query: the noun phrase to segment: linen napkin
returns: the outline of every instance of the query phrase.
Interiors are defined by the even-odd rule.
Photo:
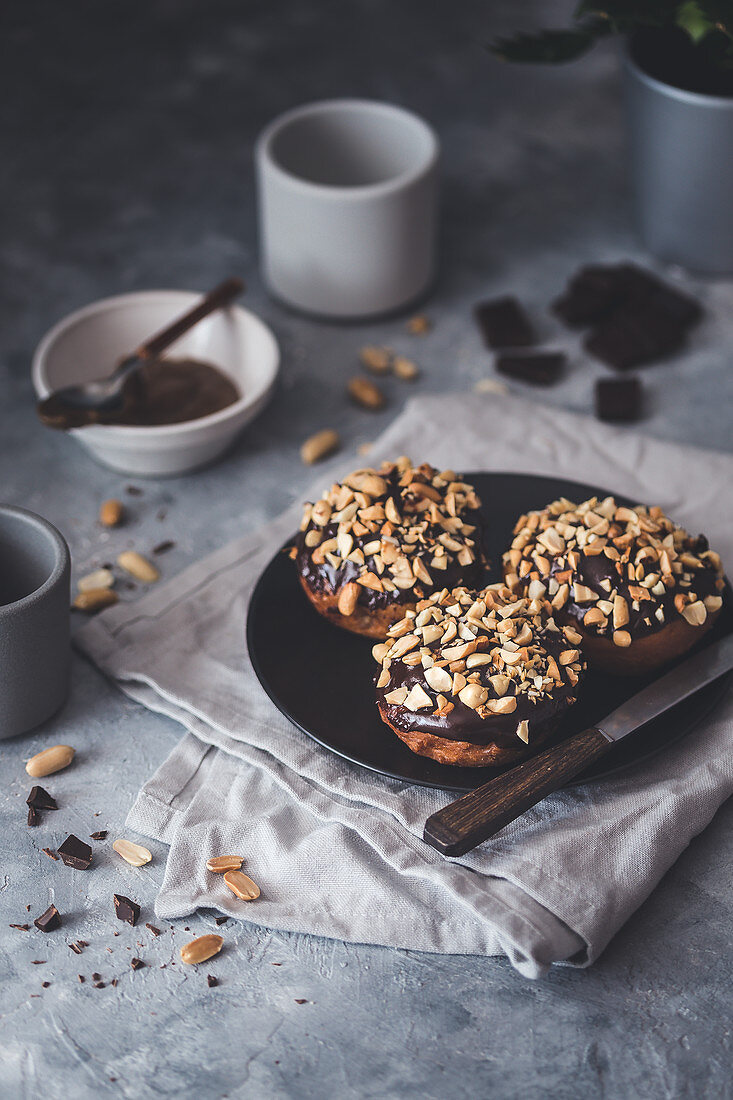
[[[299,522],[299,504],[256,534],[237,539],[133,603],[120,604],[100,615],[77,634],[76,644],[132,698],[181,722],[188,733],[142,790],[129,815],[127,826],[170,845],[165,877],[155,908],[159,918],[177,918],[204,906],[269,927],[425,951],[507,956],[523,975],[537,978],[555,961],[581,966],[591,963],[733,790],[733,706],[730,697],[690,735],[649,761],[613,777],[553,795],[469,855],[447,860],[420,840],[425,818],[456,796],[380,777],[341,760],[293,728],[267,699],[249,664],[243,637],[248,600],[260,572]],[[415,398],[373,447],[368,465],[402,454],[458,469],[538,473],[595,483],[642,502],[659,504],[692,532],[704,531],[727,562],[733,561],[733,534],[726,506],[733,477],[733,456],[671,445],[509,395]],[[244,853],[246,871],[262,886],[262,897],[250,907],[240,902],[204,866],[208,854]],[[320,474],[317,490],[366,461],[341,455]]]

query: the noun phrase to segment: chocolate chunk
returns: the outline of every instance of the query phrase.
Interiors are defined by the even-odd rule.
[[[35,810],[33,806],[28,806],[27,821],[28,826],[35,826],[39,825],[41,821],[41,817],[39,813]]]
[[[149,929],[152,934],[156,937],[161,936],[161,930],[155,926],[150,923],[146,923],[145,927]]]
[[[105,983],[101,981],[93,982],[94,988],[98,989],[102,989],[105,988]]]
[[[219,981],[215,976],[211,975],[207,975],[207,983],[209,988],[218,987]]]
[[[90,834],[90,839],[101,841],[107,838],[108,834],[108,830],[101,830]]]
[[[294,1003],[301,1005],[307,1003],[307,999],[303,998],[296,998]]]
[[[19,930],[28,931],[30,926],[27,924],[20,924],[12,923],[8,926]]]
[[[558,352],[534,352],[522,354],[503,354],[497,357],[496,367],[497,371],[507,376],[538,385],[549,385],[554,383],[560,378],[565,361],[565,354]]]
[[[523,308],[515,298],[507,296],[477,304],[474,308],[474,315],[486,346],[492,349],[527,346],[535,343],[535,334],[531,324]]]
[[[116,988],[116,987],[118,983],[118,979],[114,978],[110,983],[111,986]],[[116,1080],[116,1078],[110,1078],[110,1080]]]
[[[52,849],[48,848],[43,848],[42,851],[48,856],[55,861],[58,861],[59,857]]]
[[[625,286],[622,274],[622,265],[592,265],[581,269],[576,275],[571,278],[564,294],[553,302],[551,307],[554,313],[570,326],[582,326],[595,323],[607,315],[625,296]]]
[[[58,929],[62,924],[59,912],[55,906],[51,905],[41,916],[34,920],[34,925],[41,931],[45,933]]]
[[[78,973],[77,977],[79,982],[83,984],[86,980],[84,975]]]
[[[639,379],[635,377],[602,379],[596,381],[595,394],[595,404],[597,417],[602,420],[613,421],[631,421],[637,419],[641,413],[642,397],[642,388]]]
[[[145,962],[141,959],[137,957],[133,957],[131,960],[131,966],[133,970],[137,970],[146,966]]]
[[[175,542],[171,540],[164,540],[156,545],[153,549],[153,554],[158,555],[166,552],[175,547]]]
[[[215,917],[215,924],[219,926],[225,924],[228,920],[228,916],[224,915]]]
[[[64,863],[68,866],[78,869],[88,869],[92,861],[93,855],[91,846],[90,846],[71,833],[58,849],[58,854]]]
[[[43,988],[48,988],[51,984],[51,982],[49,981],[44,981],[41,983]]]
[[[81,939],[77,941],[76,940],[76,945],[81,948],[85,948],[89,946],[89,942]]]
[[[113,894],[116,915],[119,920],[126,922],[133,926],[136,924],[140,914],[140,907],[137,903],[122,895]]]
[[[76,954],[79,955],[82,953],[82,949],[74,942],[68,944],[69,948]]]
[[[92,976],[92,980],[95,981],[100,981],[101,979],[101,974],[97,972],[93,972]]]
[[[36,810],[57,810],[58,808],[56,801],[45,789],[40,786],[33,786],[26,801],[28,806],[32,807]]]
[[[685,328],[662,312],[651,309],[644,303],[630,303],[615,311],[585,338],[584,347],[593,355],[618,370],[625,370],[659,359],[681,348],[685,341]]]

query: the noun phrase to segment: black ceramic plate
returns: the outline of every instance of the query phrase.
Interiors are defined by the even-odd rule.
[[[262,685],[279,710],[301,731],[345,759],[382,774],[410,783],[457,791],[469,791],[507,768],[454,768],[414,754],[380,721],[374,699],[373,675],[376,667],[370,653],[373,642],[335,627],[315,612],[300,588],[294,566],[287,554],[280,552],[271,561],[257,583],[248,612],[247,639],[252,664]],[[500,580],[501,553],[510,545],[512,528],[521,513],[542,507],[562,495],[578,502],[594,495],[607,496],[609,491],[578,483],[537,476],[481,473],[465,475],[480,494],[486,519],[486,547],[493,567],[487,580]],[[601,778],[649,757],[686,734],[723,696],[729,679],[725,676],[618,744],[575,782]],[[577,704],[572,708],[557,735],[558,740],[593,725],[650,681],[648,677],[618,678],[588,672]],[[733,630],[732,600],[728,589],[721,617],[701,645]],[[622,504],[636,503],[617,496]]]

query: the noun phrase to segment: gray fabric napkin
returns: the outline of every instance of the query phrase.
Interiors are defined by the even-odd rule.
[[[76,638],[80,648],[132,698],[179,721],[189,732],[142,790],[127,819],[130,828],[171,845],[165,876],[155,909],[160,918],[176,918],[205,906],[270,927],[433,952],[506,955],[522,974],[537,978],[555,961],[582,966],[591,963],[733,790],[733,701],[729,698],[688,737],[648,762],[607,780],[554,795],[473,852],[456,860],[446,860],[420,841],[424,819],[454,796],[385,779],[341,761],[293,728],[266,698],[249,664],[243,640],[247,603],[256,579],[280,544],[295,530],[301,511],[297,506],[256,534],[234,541],[135,602],[116,605],[83,628]],[[414,399],[375,445],[368,464],[403,453],[452,468],[540,473],[595,483],[644,502],[658,503],[691,531],[704,530],[725,561],[733,560],[733,535],[729,515],[733,456],[673,446],[510,396],[447,396]],[[262,886],[262,897],[251,907],[240,902],[203,866],[209,853],[243,852],[248,873]],[[318,479],[318,489],[366,460],[341,455]]]

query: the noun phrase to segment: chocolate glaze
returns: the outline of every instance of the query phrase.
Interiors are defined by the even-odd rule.
[[[432,585],[418,582],[410,589],[398,589],[393,592],[382,592],[363,587],[359,596],[359,606],[374,610],[399,604],[412,604],[436,591],[461,585],[476,587],[485,582],[487,564],[482,545],[482,520],[478,510],[467,509],[461,513],[461,519],[477,529],[471,536],[475,541],[476,560],[467,566],[461,566],[455,558],[448,557],[446,570],[430,570],[431,549],[415,556],[423,559],[434,581]],[[374,570],[374,556],[365,555],[365,568],[347,560],[337,569],[326,560],[321,564],[313,563],[311,550],[304,543],[306,532],[317,527],[311,520],[305,530],[300,532],[296,540],[296,567],[300,575],[312,591],[335,595],[347,582],[356,580],[366,569]],[[388,482],[388,493],[379,499],[383,501],[392,496],[400,508],[404,507],[399,484],[401,474],[396,470],[388,474],[382,471],[378,474]],[[354,549],[362,549],[377,537],[372,532],[364,535],[354,535]],[[329,523],[320,529],[326,539],[337,536],[338,523]],[[430,525],[426,536],[435,541],[443,531],[442,527]]]
[[[578,569],[574,571],[574,578],[597,593],[601,599],[608,599],[609,593],[600,585],[602,580],[611,580],[613,587],[627,600],[629,620],[623,627],[634,639],[659,632],[679,615],[674,605],[674,598],[678,593],[695,592],[699,599],[720,594],[717,571],[712,565],[706,564],[705,568],[698,570],[689,569],[693,578],[689,589],[676,585],[661,596],[655,596],[650,592],[651,599],[642,601],[638,611],[633,608],[633,599],[629,590],[630,586],[638,587],[641,582],[628,580],[624,564],[620,573],[616,568],[617,563],[612,561],[603,554],[588,557],[580,551],[580,559]],[[573,600],[571,584],[571,594],[559,618],[566,616],[582,623],[584,615],[592,604],[577,605]],[[709,548],[703,535],[689,540],[688,550],[695,555]],[[646,574],[659,571],[659,563],[648,559],[642,559]],[[564,571],[562,567],[553,559],[550,574]],[[661,606],[664,610],[664,621],[660,622],[653,613]],[[595,626],[585,627],[590,633],[600,633]],[[612,631],[609,625],[606,635],[610,637]]]

